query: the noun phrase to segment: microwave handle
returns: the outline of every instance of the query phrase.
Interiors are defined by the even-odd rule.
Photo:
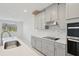
[[[79,29],[79,27],[68,27],[68,29]]]
[[[67,39],[70,41],[79,42],[79,40],[77,39]]]

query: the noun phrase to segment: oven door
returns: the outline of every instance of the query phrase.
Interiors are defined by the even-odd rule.
[[[68,53],[76,56],[79,56],[79,41],[75,39],[68,39],[67,42],[68,42],[67,49]]]

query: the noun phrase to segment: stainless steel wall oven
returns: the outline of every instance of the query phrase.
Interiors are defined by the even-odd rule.
[[[79,56],[79,22],[74,22],[76,23],[68,23],[67,26],[67,49],[68,53],[73,54],[71,55]]]

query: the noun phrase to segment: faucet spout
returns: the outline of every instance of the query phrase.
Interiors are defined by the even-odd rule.
[[[11,36],[10,32],[6,31],[3,31],[1,34],[1,45],[3,45],[3,35],[4,33],[8,33],[8,34],[10,38]]]

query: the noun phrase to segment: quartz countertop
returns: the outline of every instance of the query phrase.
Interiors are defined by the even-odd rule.
[[[67,44],[67,40],[65,36],[66,35],[62,33],[62,35],[55,34],[54,35],[52,31],[46,32],[48,33],[41,31],[43,32],[39,31],[37,32],[35,32],[31,35],[33,36],[41,38],[46,37],[58,38],[60,39],[55,41],[62,44]]]
[[[60,39],[55,41],[62,44],[67,44],[67,39],[65,38],[58,38]],[[31,35],[33,36],[41,38],[46,37],[46,35]],[[57,38],[59,37],[55,37],[53,38]],[[52,36],[51,36],[49,37],[54,37]]]
[[[60,40],[56,40],[57,43],[66,44],[67,44],[67,40],[63,38],[58,39]]]

